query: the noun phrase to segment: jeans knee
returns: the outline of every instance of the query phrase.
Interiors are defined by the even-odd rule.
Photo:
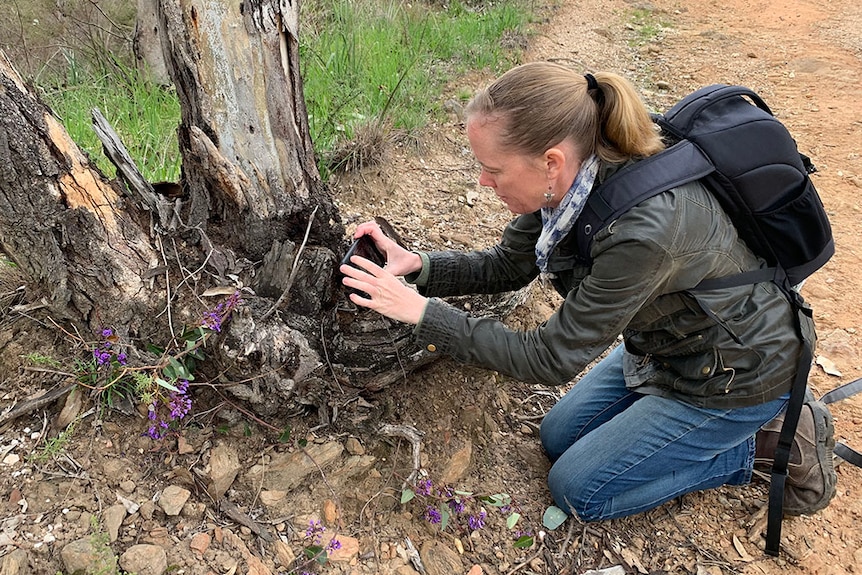
[[[569,445],[564,445],[563,439],[558,431],[554,429],[553,421],[548,421],[547,414],[540,426],[539,432],[541,444],[550,461],[554,462],[563,454]]]
[[[559,466],[552,466],[548,476],[548,486],[557,507],[571,515],[576,515],[581,521],[590,522],[605,519],[603,502],[593,500],[596,498],[590,496],[582,486],[585,482],[579,481],[572,477],[571,471]]]

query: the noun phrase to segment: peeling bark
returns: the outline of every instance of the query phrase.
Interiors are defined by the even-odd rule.
[[[158,257],[147,236],[125,209],[118,191],[96,170],[46,106],[40,102],[26,86],[5,56],[0,53],[0,245],[30,279],[36,292],[47,298],[53,311],[73,321],[85,323],[95,330],[110,324],[137,326],[149,313],[151,306],[143,277],[148,269],[158,264]]]

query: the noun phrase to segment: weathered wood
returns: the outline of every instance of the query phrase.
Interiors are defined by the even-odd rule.
[[[103,144],[103,149],[106,155],[115,166],[118,174],[124,180],[131,195],[137,199],[140,207],[153,213],[157,219],[156,224],[157,230],[165,232],[170,231],[176,231],[180,226],[178,210],[174,208],[180,204],[181,200],[177,199],[172,201],[156,193],[154,187],[146,180],[137,167],[136,163],[119,137],[98,109],[93,109],[91,113],[93,120],[93,126],[97,136]]]
[[[274,239],[298,241],[304,233],[311,211],[317,207],[318,215],[311,233],[312,244],[335,246],[345,234],[332,199],[324,189],[317,170],[302,90],[297,39],[298,3],[282,0],[213,0],[205,4],[189,0],[160,0],[159,9],[169,70],[181,102],[182,118],[179,133],[185,187],[191,195],[186,224],[206,226],[217,219],[219,230],[208,231],[214,239],[251,259],[261,259],[270,249]]]
[[[118,209],[119,193],[92,165],[51,112],[26,86],[4,54],[0,53],[0,245],[30,280],[29,293],[47,298],[53,313],[90,326],[96,332],[106,325],[139,326],[141,319],[149,316],[152,308],[142,275],[159,262],[146,234],[129,214]]]

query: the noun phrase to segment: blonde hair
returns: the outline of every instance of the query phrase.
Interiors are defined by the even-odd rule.
[[[537,156],[570,137],[585,158],[594,153],[602,160],[617,163],[654,154],[662,150],[664,146],[645,106],[631,83],[620,75],[608,72],[598,72],[594,76],[598,87],[589,90],[586,77],[566,67],[548,62],[533,62],[511,69],[473,97],[465,109],[467,118],[479,117],[503,122],[502,145],[521,152]]]

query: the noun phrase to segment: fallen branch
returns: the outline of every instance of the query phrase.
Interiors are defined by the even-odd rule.
[[[0,415],[0,426],[38,409],[53,402],[67,394],[75,387],[76,383],[70,383],[63,387],[47,392],[36,398],[22,402],[3,415]]]
[[[380,428],[379,433],[389,436],[398,436],[406,438],[412,444],[413,470],[405,480],[402,485],[402,489],[413,483],[421,467],[420,451],[421,443],[421,439],[424,435],[424,433],[410,426],[385,424]]]

